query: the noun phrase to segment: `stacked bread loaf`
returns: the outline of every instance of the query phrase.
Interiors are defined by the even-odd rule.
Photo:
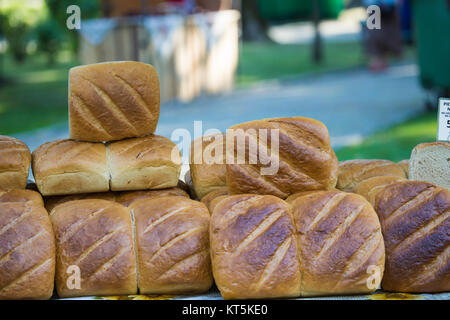
[[[49,299],[53,293],[55,270],[55,241],[52,226],[48,214],[44,207],[42,198],[39,193],[29,190],[13,190],[0,193],[0,299]]]
[[[179,150],[169,139],[153,134],[156,128],[159,116],[159,85],[157,73],[152,66],[137,62],[114,62],[75,67],[69,71],[69,123],[70,139],[54,141],[43,144],[32,153],[32,168],[38,189],[44,196],[113,191],[171,188],[177,186],[180,169],[180,164],[177,160],[180,156]]]
[[[29,148],[21,141],[15,138],[0,135],[0,189],[8,190],[11,189],[25,189],[29,172],[31,160],[31,154]]]
[[[408,165],[384,160],[353,160],[338,162],[330,143],[329,132],[322,122],[302,117],[264,119],[235,125],[225,134],[206,135],[191,143],[190,168],[184,183],[179,181],[180,151],[170,140],[154,134],[159,114],[159,90],[156,72],[150,65],[133,62],[115,62],[73,68],[70,72],[69,109],[70,139],[48,142],[37,148],[32,154],[23,142],[0,135],[0,299],[47,299],[52,296],[54,283],[58,297],[97,295],[160,294],[185,294],[206,292],[215,283],[225,299],[240,299],[320,296],[370,293],[382,286],[384,290],[410,292],[441,292],[450,290],[449,255],[450,193],[447,187],[448,144],[419,145],[412,154]],[[25,189],[30,163],[39,193]]]

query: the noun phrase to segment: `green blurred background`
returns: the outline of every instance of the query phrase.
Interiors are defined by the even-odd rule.
[[[67,121],[67,86],[68,68],[80,64],[77,54],[79,43],[78,35],[65,27],[67,15],[64,9],[74,1],[66,0],[1,0],[0,5],[0,134],[11,135]],[[264,81],[364,68],[368,61],[360,42],[353,40],[334,42],[323,41],[321,49],[322,57],[320,62],[313,61],[311,43],[279,43],[270,39],[266,33],[268,27],[299,21],[311,22],[311,1],[286,1],[260,0],[256,9],[240,5],[244,22],[244,34],[240,43],[239,60],[235,82],[237,88],[244,88]],[[436,135],[436,112],[424,109],[423,113],[403,123],[376,133],[368,137],[358,144],[342,148],[337,151],[340,160],[355,158],[382,158],[398,161],[409,157],[411,149],[420,142],[433,141]],[[360,7],[361,3],[353,1],[320,1],[321,19],[335,19]],[[249,15],[245,10],[258,10],[257,15],[262,21],[262,36],[254,40],[246,37],[245,25]],[[80,6],[84,19],[102,17],[101,2],[94,0],[80,0],[75,3]],[[399,61],[415,61],[417,57],[417,47],[410,42]]]

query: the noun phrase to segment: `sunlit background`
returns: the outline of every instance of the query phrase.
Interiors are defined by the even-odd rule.
[[[340,160],[352,158],[383,158],[397,161],[407,158],[415,144],[436,140],[436,115],[437,97],[450,95],[450,1],[446,0],[276,0],[169,0],[0,0],[0,134],[12,135],[24,140],[33,149],[43,142],[67,136],[67,81],[69,68],[76,65],[116,60],[139,60],[154,65],[159,74],[161,86],[161,115],[157,133],[169,137],[174,129],[182,127],[193,131],[193,120],[203,120],[203,129],[216,128],[223,131],[231,125],[249,120],[281,116],[307,116],[321,120],[327,125]],[[367,8],[371,3],[382,6],[381,30],[376,33],[366,28]],[[69,30],[66,25],[67,6],[77,4],[81,10],[81,30]]]

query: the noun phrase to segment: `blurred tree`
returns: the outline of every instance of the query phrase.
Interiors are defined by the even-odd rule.
[[[322,41],[319,28],[321,17],[319,4],[319,0],[313,0],[313,7],[312,14],[313,18],[312,18],[314,26],[315,34],[313,44],[313,50],[312,57],[314,62],[316,63],[320,63],[323,59],[323,48]]]
[[[243,35],[243,39],[247,41],[268,41],[269,39],[267,33],[268,25],[261,15],[259,11],[258,0],[242,0],[242,21]]]
[[[97,18],[101,16],[100,4],[98,0],[77,0],[76,2],[72,0],[45,0],[45,2],[49,11],[50,15],[56,22],[60,26],[60,30],[64,32],[65,36],[70,41],[72,52],[76,52],[78,48],[78,36],[76,31],[67,29],[66,22],[68,15],[66,11],[68,6],[75,4],[80,7],[81,15],[81,19],[86,19]]]
[[[50,18],[42,21],[43,22],[39,23],[35,30],[36,39],[38,43],[37,49],[47,55],[48,63],[51,65],[55,63],[57,54],[61,47],[64,40],[63,32],[58,23],[54,19]]]
[[[25,60],[27,54],[26,49],[27,44],[30,38],[30,27],[24,22],[17,22],[14,26],[7,23],[5,24],[4,33],[6,39],[8,43],[8,49],[12,54],[13,57],[16,62],[21,63]]]
[[[8,44],[8,50],[12,55],[15,61],[20,63],[25,60],[27,53],[27,46],[31,38],[31,29],[44,15],[43,4],[36,1],[30,3],[22,1],[2,0],[2,4],[0,7],[0,12],[3,18],[2,29],[2,33]]]
[[[4,72],[4,52],[2,49],[0,52],[0,85],[5,81]],[[0,13],[0,40],[3,40],[5,35],[4,34],[4,28],[6,23],[6,19],[3,13],[1,11]]]

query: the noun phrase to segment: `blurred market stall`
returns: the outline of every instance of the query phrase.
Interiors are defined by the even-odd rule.
[[[133,60],[145,62],[154,65],[160,75],[161,91],[161,100],[166,101],[174,98],[183,101],[188,101],[203,93],[217,93],[229,91],[232,89],[237,68],[239,52],[239,26],[240,12],[235,10],[227,10],[196,12],[190,13],[191,9],[186,2],[177,10],[160,9],[156,6],[144,8],[132,6],[133,0],[124,7],[124,2],[119,2],[118,7],[114,7],[114,2],[109,2],[105,18],[82,20],[82,27],[79,31],[80,36],[79,59],[82,64],[87,64],[108,61]],[[139,13],[152,13],[148,15],[141,14],[134,15],[138,9]]]

